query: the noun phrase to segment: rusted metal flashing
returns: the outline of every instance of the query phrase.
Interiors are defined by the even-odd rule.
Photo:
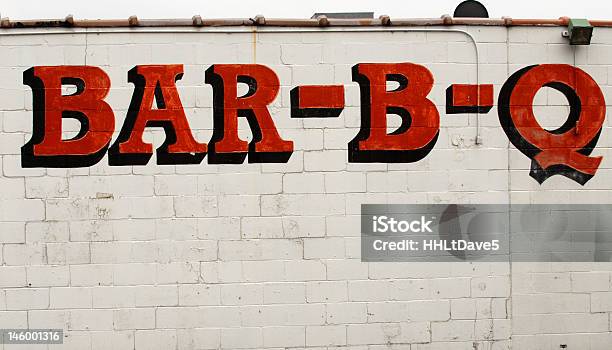
[[[503,17],[499,19],[479,18],[454,18],[448,15],[444,15],[439,18],[430,18],[394,19],[387,15],[383,15],[378,18],[348,19],[339,19],[322,16],[312,19],[296,19],[266,18],[260,15],[250,18],[205,19],[198,15],[190,19],[140,19],[136,16],[132,16],[127,19],[99,19],[95,20],[77,19],[70,15],[63,19],[31,20],[12,20],[3,17],[0,21],[0,28],[36,28],[59,27],[79,27],[83,28],[102,27],[208,27],[241,26],[292,27],[359,27],[382,26],[445,26],[462,25],[507,26],[567,26],[569,18],[563,17],[556,19],[515,19],[508,17]],[[612,20],[588,20],[593,27],[612,27]]]

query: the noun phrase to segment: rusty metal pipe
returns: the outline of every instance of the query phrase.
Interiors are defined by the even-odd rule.
[[[2,28],[15,28],[13,29],[22,28],[37,28],[60,27],[72,27],[76,21],[71,24],[64,19],[48,20],[31,20],[15,21],[11,21],[7,18],[4,18],[0,23],[2,26]]]
[[[589,20],[590,24],[595,27],[612,27],[612,20]]]
[[[569,20],[568,16],[557,19],[516,19],[505,17],[498,19],[468,18],[454,18],[446,14],[440,18],[391,19],[388,15],[375,19],[332,19],[325,17],[314,19],[287,19],[279,18],[275,19],[258,16],[253,19],[228,18],[224,19],[203,19],[199,16],[189,19],[139,19],[135,16],[125,19],[99,19],[95,20],[81,19],[75,19],[71,16],[61,19],[23,20],[12,21],[4,17],[0,22],[0,28],[36,28],[59,27],[81,27],[85,28],[102,27],[160,27],[245,26],[296,27],[359,27],[382,26],[433,26],[472,25],[495,26],[567,26]],[[590,23],[595,27],[612,27],[612,20],[591,20]]]
[[[168,27],[172,26],[181,27],[190,26],[194,26],[194,22],[192,17],[192,19],[178,19],[174,20],[166,19],[139,19],[137,26],[148,27]]]
[[[230,18],[226,19],[203,19],[203,26],[210,26],[214,27],[227,26],[252,26],[253,22],[249,19],[233,18]]]
[[[444,25],[443,19],[439,18],[417,18],[413,19],[391,19],[391,25],[394,26],[437,26]]]
[[[495,19],[473,18],[451,18],[451,25],[473,25],[496,26],[505,26],[505,19]]]
[[[279,18],[277,19],[266,19],[266,25],[268,26],[291,27],[289,26],[306,27],[319,27],[319,19],[301,19],[297,20],[293,19],[285,19]]]
[[[97,20],[74,20],[74,27],[94,28],[97,27],[127,27],[129,24],[128,20],[119,20],[99,19]]]
[[[558,19],[511,19],[511,26],[567,26],[568,22],[565,18],[560,18]]]

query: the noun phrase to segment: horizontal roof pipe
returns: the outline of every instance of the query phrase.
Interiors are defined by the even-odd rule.
[[[298,19],[266,18],[260,15],[252,18],[205,19],[198,15],[190,19],[140,19],[135,16],[124,19],[75,19],[71,14],[63,19],[33,20],[10,20],[4,17],[0,21],[0,28],[34,28],[57,27],[183,27],[194,26],[198,27],[205,26],[259,26],[282,27],[324,27],[331,26],[335,27],[374,26],[439,26],[462,25],[513,26],[567,26],[569,20],[568,16],[557,19],[517,19],[506,17],[500,19],[480,18],[454,18],[449,15],[444,15],[439,18],[394,19],[384,14],[378,18],[344,19],[329,18],[322,16],[312,19]],[[612,20],[589,20],[590,24],[595,27],[612,27]]]

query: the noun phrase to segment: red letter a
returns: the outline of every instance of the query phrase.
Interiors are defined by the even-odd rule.
[[[166,135],[165,141],[156,151],[158,164],[199,164],[206,155],[207,145],[197,142],[192,134],[182,106],[175,82],[183,76],[183,65],[143,65],[132,68],[128,74],[128,80],[134,84],[135,88],[126,119],[118,138],[109,151],[109,165],[146,165],[153,154],[153,145],[142,140],[143,134],[146,127],[162,127]],[[158,109],[151,109],[155,100]]]

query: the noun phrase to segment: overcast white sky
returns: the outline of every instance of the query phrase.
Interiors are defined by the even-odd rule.
[[[71,13],[78,18],[125,18],[135,14],[141,18],[189,18],[197,13],[206,18],[251,17],[260,14],[269,17],[309,18],[314,12],[374,11],[376,16],[386,14],[397,18],[438,17],[443,14],[452,14],[455,7],[461,0],[302,0],[267,0],[261,1],[243,0],[61,0],[0,0],[0,16],[15,19],[62,18]],[[482,0],[492,17],[508,16],[518,18],[557,18],[561,16],[596,19],[612,19],[612,1],[608,0]]]

